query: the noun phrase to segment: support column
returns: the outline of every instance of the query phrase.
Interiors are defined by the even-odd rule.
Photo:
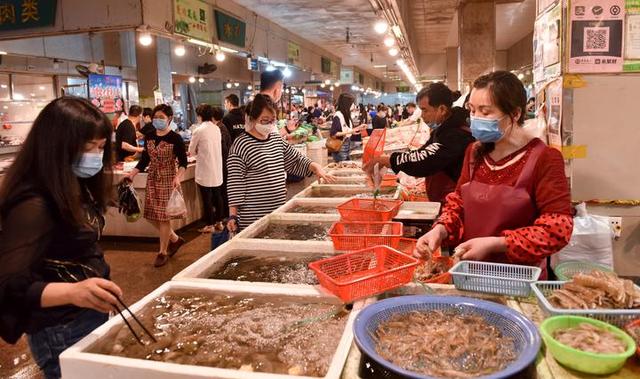
[[[163,99],[167,100],[173,97],[171,70],[171,55],[170,42],[167,38],[154,37],[153,43],[149,46],[142,46],[136,40],[136,60],[139,96],[141,105],[150,107],[154,107],[154,90],[162,91]]]
[[[454,91],[459,89],[458,76],[458,47],[450,47],[446,49],[446,83],[449,88]]]
[[[493,70],[495,65],[496,46],[495,39],[495,1],[485,2],[487,1],[479,2],[473,1],[462,4],[459,13],[458,24],[460,45],[458,49],[458,79],[460,83],[460,88],[465,89],[479,76]]]

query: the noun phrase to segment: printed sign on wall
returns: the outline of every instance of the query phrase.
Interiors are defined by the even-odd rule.
[[[50,26],[54,25],[56,12],[57,0],[0,0],[0,31],[7,30],[15,30]]]
[[[118,111],[122,111],[123,107],[122,80],[122,76],[90,74],[88,78],[89,95],[90,101],[104,113],[112,113]]]
[[[569,10],[570,26],[571,30],[570,53],[568,71],[585,73],[616,72],[622,71],[623,65],[623,42],[625,11],[624,0],[574,0]]]

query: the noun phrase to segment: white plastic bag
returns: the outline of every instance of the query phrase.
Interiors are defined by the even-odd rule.
[[[572,235],[569,243],[563,250],[551,256],[551,265],[553,268],[558,264],[568,261],[586,261],[603,265],[611,268],[613,267],[612,248],[612,241],[614,234],[608,217],[592,215],[587,214],[586,204],[582,203],[576,206],[577,214],[574,218],[574,225]]]
[[[175,188],[173,191],[167,204],[167,213],[170,218],[174,219],[178,219],[186,217],[187,211],[186,204],[182,195],[179,189]]]

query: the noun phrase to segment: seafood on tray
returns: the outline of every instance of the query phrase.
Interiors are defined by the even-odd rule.
[[[141,344],[136,341],[127,327],[114,330],[109,337],[90,348],[93,353],[156,361],[270,373],[313,376],[320,377],[325,376],[344,330],[349,312],[340,304],[302,303],[267,297],[250,297],[219,294],[197,294],[177,292],[166,294],[158,298],[137,316],[158,340]]]
[[[575,327],[558,329],[554,331],[553,336],[560,343],[581,351],[599,354],[619,354],[624,352],[627,348],[626,343],[613,333],[588,323],[581,323]]]
[[[605,272],[595,270],[588,274],[582,273],[576,274],[571,281],[566,283],[559,289],[554,291],[548,298],[552,305],[559,308],[570,309],[636,309],[640,308],[640,292],[635,286],[632,281],[619,278],[615,273]]]
[[[463,314],[454,310],[434,310],[432,311],[416,311],[400,314],[396,314],[379,324],[374,336],[377,352],[388,361],[407,370],[430,376],[445,378],[467,378],[491,374],[500,371],[517,358],[512,338],[503,336],[499,330],[478,314]]]
[[[434,257],[431,259],[426,261],[422,261],[416,268],[414,274],[415,278],[419,281],[424,282],[431,280],[440,275],[444,273],[448,272],[452,265],[448,257]]]
[[[352,161],[344,161],[342,162],[333,162],[328,164],[327,167],[329,169],[360,169],[361,167],[360,163]]]

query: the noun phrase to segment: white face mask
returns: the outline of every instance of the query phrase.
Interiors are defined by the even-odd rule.
[[[255,130],[260,134],[264,136],[268,135],[273,131],[275,127],[275,123],[266,124],[256,123],[255,126]]]

